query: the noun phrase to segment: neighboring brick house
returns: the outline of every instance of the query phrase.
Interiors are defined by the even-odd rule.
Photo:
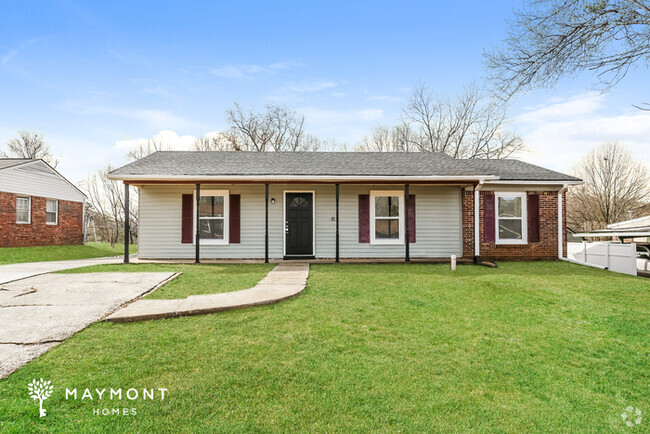
[[[138,254],[141,258],[324,259],[387,258],[410,260],[458,257],[480,260],[548,260],[566,256],[566,240],[559,226],[566,227],[564,193],[569,186],[582,183],[580,179],[517,160],[476,160],[456,159],[440,153],[304,152],[296,153],[196,152],[166,151],[156,153],[111,172],[108,177],[139,188]]]
[[[13,159],[0,159],[0,247],[15,247],[51,245],[81,244],[83,239],[85,195],[76,187],[41,159]]]

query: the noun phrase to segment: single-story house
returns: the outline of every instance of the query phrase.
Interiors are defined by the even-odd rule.
[[[49,245],[81,244],[83,242],[84,204],[86,195],[42,159],[1,158],[0,163],[0,247],[15,247]]]
[[[217,258],[240,259],[301,259],[392,258],[396,259],[460,257],[474,259],[550,260],[566,254],[564,193],[569,186],[581,183],[579,179],[517,160],[476,160],[456,159],[441,153],[283,152],[258,153],[238,152],[160,151],[113,171],[108,177],[139,188],[139,256],[144,259]]]

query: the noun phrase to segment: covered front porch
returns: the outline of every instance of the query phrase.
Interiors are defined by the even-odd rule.
[[[297,259],[316,262],[433,262],[448,261],[451,255],[468,259],[473,255],[463,251],[463,190],[479,190],[479,180],[452,179],[445,181],[424,181],[398,182],[382,179],[375,182],[289,182],[285,179],[274,182],[243,182],[217,183],[208,181],[192,182],[125,182],[126,195],[125,213],[128,213],[128,184],[140,188],[140,256],[143,260],[193,262],[278,262]],[[125,254],[130,247],[125,243]]]

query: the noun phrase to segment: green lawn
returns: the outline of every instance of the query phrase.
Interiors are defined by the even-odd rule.
[[[0,248],[0,265],[5,264],[47,261],[79,259],[101,257],[121,255],[125,252],[123,244],[115,244],[114,248],[110,248],[109,243],[88,243],[84,245],[45,246],[29,247],[22,247]],[[137,244],[130,246],[130,253],[137,253]]]
[[[314,431],[327,432],[372,431],[577,432],[629,431],[619,416],[628,405],[641,409],[644,419],[634,432],[650,430],[650,376],[648,347],[650,330],[650,281],[565,263],[534,263],[501,263],[498,269],[462,265],[454,274],[444,265],[312,265],[308,288],[295,298],[272,305],[209,315],[125,324],[101,323],[93,325],[0,382],[0,425],[8,431],[184,431]],[[166,400],[109,401],[65,400],[65,388],[168,388]],[[45,403],[47,418],[38,418],[38,403],[28,398],[27,382],[40,377],[53,381],[54,393]],[[136,408],[136,416],[95,416],[92,409]],[[224,266],[213,278],[222,279],[230,266]]]
[[[62,271],[58,273],[79,273],[120,271],[137,272],[158,271],[181,272],[182,274],[161,288],[147,295],[146,298],[159,299],[167,299],[184,298],[190,295],[208,294],[233,291],[250,288],[260,281],[267,273],[273,269],[273,265],[267,264],[229,264],[225,265],[217,264],[175,264],[171,265],[161,264],[112,264],[110,265],[99,265]]]

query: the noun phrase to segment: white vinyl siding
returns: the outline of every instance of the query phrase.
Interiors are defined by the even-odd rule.
[[[77,202],[84,202],[84,196],[64,178],[60,175],[54,172],[44,163],[40,161],[25,164],[0,170],[0,191],[19,195],[41,197]]]
[[[139,252],[140,258],[194,258],[194,244],[181,242],[182,194],[194,194],[194,185],[145,185],[140,190]],[[410,191],[416,198],[416,243],[410,243],[411,257],[447,257],[452,254],[462,256],[461,189],[457,187],[412,185]],[[271,184],[269,188],[269,255],[271,259],[283,258],[284,234],[283,209],[284,205],[284,191],[314,191],[315,221],[315,236],[314,255],[318,258],[333,258],[335,254],[335,186],[330,184]],[[262,185],[214,185],[201,187],[208,189],[228,190],[230,194],[241,194],[241,219],[240,226],[241,242],[224,245],[201,245],[201,258],[243,258],[264,259],[264,241],[265,189]],[[358,242],[358,195],[377,190],[396,190],[396,186],[358,185],[340,185],[340,258],[400,258],[404,256],[404,245],[376,245]]]

